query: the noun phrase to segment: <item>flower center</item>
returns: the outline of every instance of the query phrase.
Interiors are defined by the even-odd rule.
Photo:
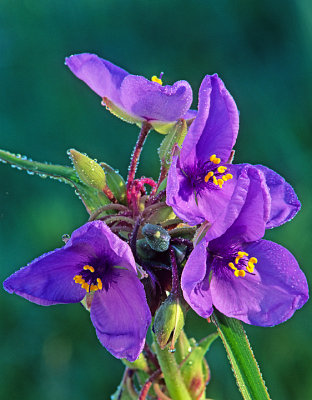
[[[95,271],[94,267],[89,265],[85,265],[81,271],[79,275],[74,276],[73,280],[77,283],[81,285],[81,287],[87,291],[88,292],[93,291],[102,290],[103,286],[103,284],[101,278],[95,272]]]
[[[155,82],[161,85],[163,84],[162,80],[163,72],[162,72],[159,77],[159,79],[156,75],[152,76],[151,81]]]
[[[248,258],[249,254],[245,252],[241,251],[238,251],[236,256],[234,262],[229,262],[228,265],[233,271],[235,276],[238,277],[243,277],[247,274],[245,273],[253,274],[254,269],[255,265],[258,261],[257,258],[253,257]]]
[[[214,154],[210,156],[210,162],[208,166],[209,170],[207,174],[205,175],[204,180],[207,183],[211,182],[216,186],[222,188],[223,184],[227,181],[231,179],[233,179],[233,175],[229,173],[225,173],[225,172],[228,168],[223,165],[221,165],[216,168],[216,167],[219,163],[220,165],[221,159],[219,158]]]

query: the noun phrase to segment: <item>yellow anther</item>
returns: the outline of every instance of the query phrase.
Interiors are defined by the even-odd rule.
[[[256,264],[258,262],[257,258],[253,257],[252,256],[249,260],[250,263]]]
[[[75,277],[74,275],[73,281],[74,279],[75,283],[80,283],[81,279],[82,279],[82,275],[76,275]]]
[[[219,158],[215,158],[212,162],[215,164],[219,164],[221,161],[221,159]]]
[[[92,291],[94,291],[98,290],[98,286],[93,284],[91,284],[90,289]]]
[[[210,172],[209,171],[205,177],[205,179],[204,179],[206,183],[210,180],[209,179],[215,174],[211,171]]]
[[[210,156],[210,161],[213,162],[214,160],[215,158],[216,160],[216,155],[214,154]]]
[[[247,253],[242,251],[238,251],[238,253],[237,254],[241,257],[250,255]]]
[[[162,80],[156,76],[154,76],[156,75],[152,76],[151,81],[155,82],[161,85],[163,84]]]
[[[233,175],[229,173],[230,174],[226,174],[227,181],[228,180],[233,179]]]
[[[224,176],[223,174],[222,178],[225,183],[227,180],[228,180],[225,174]]]
[[[235,272],[234,270],[234,275],[237,277],[244,277],[245,275],[245,271],[243,270],[236,270]]]
[[[228,266],[235,271],[237,270],[237,269],[233,263],[231,262],[227,264],[229,265]]]
[[[254,269],[254,265],[252,263],[248,262],[248,264],[246,268],[249,273],[253,273]]]
[[[86,290],[90,289],[89,288],[89,284],[85,282],[81,284],[81,287]]]
[[[97,285],[99,290],[102,290],[103,287],[102,282],[100,278],[97,278]]]
[[[235,259],[235,264],[238,264],[239,260],[243,257],[238,255]]]
[[[218,180],[218,184],[221,189],[224,182],[222,179],[218,179],[217,182]]]
[[[224,173],[227,169],[227,167],[223,166],[219,166],[217,169],[218,172],[220,173]]]
[[[218,185],[218,181],[216,177],[213,175],[213,183],[216,185]]]
[[[82,268],[85,270],[88,270],[92,272],[93,274],[94,270],[94,267],[90,266],[91,265],[86,265]]]

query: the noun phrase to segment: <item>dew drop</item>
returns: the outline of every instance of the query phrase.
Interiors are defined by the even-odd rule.
[[[32,171],[27,170],[27,174],[32,175],[36,174]]]
[[[63,234],[62,237],[62,241],[65,243],[67,243],[70,238],[70,235],[68,234]]]
[[[177,350],[174,348],[170,348],[169,347],[168,352],[173,353]]]

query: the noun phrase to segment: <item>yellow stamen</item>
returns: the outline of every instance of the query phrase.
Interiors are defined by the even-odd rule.
[[[238,251],[238,253],[237,254],[241,257],[250,255],[247,253],[242,251]]]
[[[218,179],[217,182],[218,180],[218,184],[221,189],[224,182],[222,179]]]
[[[249,273],[253,273],[254,269],[254,265],[252,263],[248,262],[248,264],[246,268]]]
[[[216,160],[216,155],[214,154],[210,156],[210,161],[213,162],[214,160],[215,158]]]
[[[257,258],[253,257],[252,256],[249,260],[249,262],[250,262],[254,264],[256,264],[258,262]]]
[[[211,171],[210,172],[209,171],[205,177],[205,179],[204,179],[206,183],[210,180],[209,179],[215,174]]]
[[[97,278],[97,285],[99,290],[102,290],[103,286],[102,282],[100,278]]]
[[[228,180],[233,179],[233,175],[229,173],[230,174],[226,174],[227,181]]]
[[[86,265],[82,268],[85,270],[88,270],[92,272],[93,274],[94,270],[94,267],[90,266],[91,265]]]
[[[99,289],[97,285],[95,285],[91,284],[90,289],[92,291],[97,291]]]
[[[81,279],[82,279],[82,275],[76,275],[73,279],[76,283],[80,283]]]
[[[228,266],[235,271],[237,270],[237,269],[231,261],[229,264],[228,262]]]
[[[154,76],[156,75],[152,76],[151,81],[155,82],[161,85],[163,84],[162,80],[156,76]]]
[[[245,272],[244,270],[239,270],[239,276],[244,277],[246,273]]]
[[[89,284],[85,282],[83,283],[82,283],[81,287],[86,290],[90,289],[89,288]]]
[[[224,173],[227,169],[227,167],[223,166],[219,166],[217,169],[218,172],[220,173]]]
[[[224,176],[223,174],[222,178],[225,183],[227,180],[228,180],[225,174]]]
[[[216,177],[214,175],[213,178],[213,183],[216,185],[218,185],[218,181]]]
[[[221,159],[219,158],[215,158],[213,161],[214,164],[219,164],[221,161]]]

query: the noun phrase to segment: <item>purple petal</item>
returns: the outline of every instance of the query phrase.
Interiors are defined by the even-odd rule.
[[[124,108],[130,113],[146,120],[171,121],[175,121],[183,116],[188,111],[192,101],[192,90],[188,82],[184,81],[179,81],[170,86],[161,86],[160,84],[148,80],[142,76],[128,75],[124,80],[121,87],[121,100]]]
[[[181,282],[181,286],[183,291],[183,295],[188,304],[193,308],[196,313],[205,318],[209,317],[213,311],[212,306],[212,300],[209,285],[209,268],[207,268],[207,253],[206,249],[207,245],[206,241],[203,241],[195,247],[186,263],[182,273]]]
[[[147,304],[143,286],[134,272],[120,269],[118,279],[111,283],[108,291],[102,290],[95,293],[91,307],[91,320],[96,329],[97,336],[102,344],[117,358],[125,358],[132,362],[137,359],[143,348],[148,327],[151,321],[151,315]]]
[[[172,207],[176,215],[183,220],[188,222],[191,225],[195,225],[204,222],[204,218],[198,210],[198,207],[195,200],[195,194],[194,189],[189,180],[182,171],[180,167],[180,161],[178,156],[175,156],[170,167],[168,176],[167,185],[166,201],[168,205]]]
[[[128,74],[128,72],[105,60],[100,58],[96,54],[83,53],[81,54],[73,55],[65,59],[65,63],[76,76],[83,81],[96,93],[103,98],[104,97],[108,98],[117,105],[121,106],[122,104],[120,98],[120,87],[123,80]]]
[[[78,246],[66,249],[57,249],[51,252],[45,254],[31,262],[30,264],[11,275],[3,284],[5,290],[11,293],[15,293],[37,304],[44,305],[51,305],[61,303],[73,303],[81,301],[87,292],[73,281],[73,277],[78,274],[83,266],[89,263],[82,248]]]
[[[249,180],[249,184],[246,198],[239,214],[233,223],[222,236],[214,240],[213,247],[224,247],[224,245],[229,245],[231,242],[236,243],[252,242],[260,239],[264,236],[266,224],[270,210],[271,204],[271,199],[263,174],[256,168],[251,165],[244,164],[244,168],[247,168]],[[212,232],[208,231],[206,238],[207,240],[211,240],[212,236]]]
[[[66,249],[72,246],[83,246],[85,252],[90,258],[95,257],[105,259],[110,265],[117,266],[121,266],[131,270],[136,271],[136,267],[132,252],[128,244],[119,238],[117,235],[113,234],[107,225],[102,221],[98,220],[87,223],[75,231],[73,233],[70,240],[66,244]]]
[[[271,206],[271,210],[270,217],[267,223],[267,229],[279,226],[288,221],[292,219],[297,213],[300,209],[301,205],[294,190],[290,184],[285,181],[283,177],[282,177],[274,171],[264,166],[260,165],[256,165],[263,173],[266,179],[266,183],[269,188],[272,201]]]
[[[254,275],[246,273],[246,277],[235,277],[232,271],[226,265],[216,273],[212,275],[210,287],[213,300],[213,305],[221,312],[229,317],[237,318],[249,324],[263,326],[273,326],[283,322],[290,318],[296,310],[302,307],[308,299],[308,288],[305,276],[299,267],[295,258],[288,250],[277,244],[266,240],[261,240],[250,245],[246,245],[244,249],[249,255],[257,258],[258,262],[255,266]]]
[[[245,202],[248,190],[250,184],[249,167],[241,165],[228,165],[228,171],[233,175],[233,179],[226,182],[221,189],[209,190],[202,191],[198,196],[198,207],[201,215],[205,216],[205,219],[211,223],[211,227],[206,236],[206,240],[209,241],[222,235],[233,223],[238,216]]]
[[[182,166],[194,164],[195,160],[207,161],[211,155],[216,154],[224,163],[228,160],[237,137],[239,125],[239,117],[236,105],[232,97],[225,87],[221,79],[215,74],[211,76],[207,75],[202,82],[199,92],[199,98],[198,113],[183,143],[181,154]]]

